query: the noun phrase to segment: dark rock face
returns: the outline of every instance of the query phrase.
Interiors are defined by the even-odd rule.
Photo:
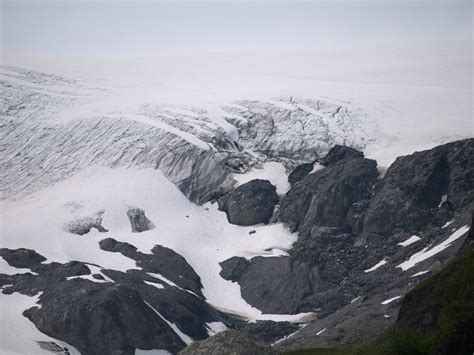
[[[289,174],[288,178],[288,182],[292,185],[301,180],[305,177],[313,170],[314,164],[315,163],[306,163],[304,164],[299,165]]]
[[[307,235],[314,226],[347,228],[346,217],[351,206],[355,203],[369,198],[378,174],[375,161],[363,158],[355,158],[353,159],[344,159],[334,163],[326,168],[309,175],[294,185],[282,200],[280,208],[280,220],[287,222],[293,231],[298,230],[300,234]]]
[[[18,268],[33,268],[42,262],[46,260],[46,258],[32,250],[22,248],[14,250],[5,248],[1,248],[0,251],[0,256],[4,258],[11,266]]]
[[[138,266],[145,272],[161,274],[163,276],[184,289],[188,289],[201,296],[202,296],[202,286],[200,278],[182,256],[170,249],[157,244],[152,250],[152,254],[147,254],[139,252],[133,245],[126,243],[117,241],[112,238],[108,238],[100,241],[99,245],[101,249],[111,252],[118,252],[132,259],[136,260]]]
[[[239,186],[223,197],[219,199],[219,210],[226,212],[229,222],[237,225],[248,226],[263,223],[268,223],[273,213],[274,208],[278,201],[278,196],[276,193],[276,188],[267,180],[262,180],[256,179]]]
[[[360,152],[352,148],[346,146],[336,145],[331,149],[325,157],[321,159],[321,164],[328,166],[332,165],[342,160],[349,160],[359,158],[364,158],[363,153]]]
[[[142,209],[136,208],[129,208],[127,212],[127,215],[130,221],[132,232],[137,233],[142,232],[156,228],[155,227],[155,226],[152,221],[151,221],[146,217],[145,213]]]
[[[185,334],[196,340],[208,338],[206,322],[227,321],[228,317],[223,316],[206,303],[201,291],[200,279],[182,257],[171,250],[157,245],[150,254],[139,253],[133,245],[118,242],[110,238],[101,242],[101,246],[106,250],[115,251],[136,259],[137,265],[143,269],[129,269],[126,273],[114,270],[101,269],[99,274],[91,275],[91,271],[87,264],[75,261],[64,264],[56,263],[43,263],[44,257],[32,250],[24,249],[13,250],[0,248],[0,254],[12,267],[29,267],[34,273],[24,273],[12,275],[0,274],[0,285],[4,294],[13,294],[17,292],[31,296],[42,293],[39,299],[40,308],[34,307],[24,313],[42,332],[67,342],[85,354],[134,354],[137,347],[144,350],[163,349],[175,353],[186,345],[166,321],[173,323]],[[154,276],[155,273],[164,276],[170,282]],[[81,278],[87,275],[97,281]]]
[[[220,273],[221,277],[228,280],[235,282],[239,281],[242,276],[246,271],[250,263],[247,259],[240,257],[233,257],[220,263],[222,269]]]
[[[100,232],[107,232],[109,231],[102,226],[102,222],[104,211],[100,211],[95,214],[89,217],[82,218],[75,221],[71,222],[64,226],[65,230],[71,233],[79,235],[83,235],[89,233],[93,227]]]
[[[453,216],[453,211],[462,209],[474,201],[474,158],[474,139],[467,139],[440,146],[430,150],[415,153],[411,155],[397,158],[389,169],[377,189],[375,196],[370,202],[365,218],[363,231],[364,235],[371,233],[385,236],[395,234],[400,231],[416,233],[422,229],[428,224],[432,224],[440,226]]]
[[[318,268],[307,263],[287,257],[255,257],[249,262],[242,258],[235,257],[222,263],[223,270],[220,275],[229,280],[238,281],[241,287],[242,296],[245,300],[265,313],[298,313],[305,305],[305,298],[313,294],[317,289],[321,281]]]
[[[279,354],[279,352],[261,341],[257,338],[248,334],[235,330],[229,330],[219,333],[212,337],[203,341],[194,342],[186,348],[179,352],[179,355],[222,355],[226,354],[241,355],[259,355],[263,354],[274,355]]]
[[[362,338],[369,340],[384,328],[394,323],[401,299],[397,299],[387,304],[382,303],[387,300],[407,293],[421,280],[443,267],[457,252],[463,244],[463,238],[456,240],[451,246],[405,271],[399,266],[420,251],[429,249],[443,242],[457,230],[470,223],[474,201],[470,197],[474,186],[470,167],[474,160],[467,152],[472,151],[474,139],[450,144],[406,157],[406,164],[417,165],[416,170],[424,165],[417,155],[430,156],[444,150],[450,167],[445,169],[445,163],[433,168],[435,186],[445,186],[443,181],[449,181],[447,192],[431,200],[437,202],[435,208],[430,208],[433,218],[419,222],[421,227],[416,233],[420,238],[417,242],[406,246],[399,245],[415,234],[412,229],[392,228],[388,238],[383,235],[368,232],[371,221],[367,216],[375,201],[383,201],[384,185],[393,178],[390,170],[382,181],[377,181],[376,163],[357,154],[349,154],[347,158],[331,159],[326,168],[307,176],[295,183],[280,204],[280,219],[289,223],[290,227],[300,233],[288,257],[265,258],[255,257],[248,261],[236,257],[223,262],[221,276],[229,280],[239,282],[244,300],[267,313],[291,313],[317,311],[318,318],[295,335],[278,345],[283,349],[297,349],[303,347],[326,347],[357,344]],[[411,179],[409,173],[396,206],[391,208],[389,216],[384,219],[390,227],[392,215],[398,216],[401,204],[416,201],[423,206],[422,201],[426,196],[426,189],[418,189],[417,184],[424,179],[426,174],[417,170],[420,176]],[[326,328],[325,332],[317,337],[313,335]],[[383,260],[387,263],[374,269]],[[420,197],[416,197],[419,191],[424,191]],[[382,219],[373,223],[384,224]]]
[[[60,293],[54,287],[41,297],[43,301],[41,308],[32,308],[25,311],[25,315],[36,324],[39,330],[51,336],[62,339],[78,348],[82,353],[91,354],[134,354],[135,348],[146,349],[159,348],[166,344],[166,349],[175,352],[185,345],[182,341],[168,326],[165,321],[146,304],[138,292],[123,285],[112,285],[104,288],[103,286],[95,287],[91,285],[86,289],[82,289],[72,282],[63,286]]]

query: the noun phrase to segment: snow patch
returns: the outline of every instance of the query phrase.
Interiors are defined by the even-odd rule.
[[[447,227],[455,221],[453,220],[447,222],[441,227],[442,229]]]
[[[386,305],[402,297],[403,296],[397,296],[386,300],[380,303],[383,305]]]
[[[411,277],[415,277],[423,275],[431,271],[429,270],[423,270],[425,271],[421,271],[411,276]]]
[[[417,264],[441,252],[447,248],[455,241],[464,235],[469,230],[469,226],[465,225],[459,229],[449,236],[446,240],[435,246],[429,249],[429,247],[425,248],[419,252],[411,256],[408,260],[397,266],[398,267],[402,268],[403,272],[413,267]]]
[[[205,327],[207,328],[207,332],[209,336],[212,336],[220,332],[224,331],[228,329],[224,323],[220,322],[208,322],[210,323],[205,323]]]
[[[162,284],[148,281],[147,280],[143,280],[144,282],[145,283],[151,286],[153,286],[159,289],[164,289],[164,286]]]
[[[446,194],[442,196],[440,203],[439,202],[438,208],[441,208],[443,204],[447,201],[447,197],[448,197]]]
[[[366,270],[363,271],[366,273],[371,272],[377,269],[387,263],[387,261],[383,259],[384,260],[382,260],[370,268]]]
[[[182,290],[182,288],[170,280],[160,274],[148,272],[147,274],[166,283],[171,286],[175,287],[181,290]]]
[[[403,242],[396,244],[404,247],[410,245],[422,239],[418,236],[414,235],[408,239]]]
[[[316,336],[318,336],[324,332],[325,332],[327,328],[325,328],[321,330],[316,333]]]

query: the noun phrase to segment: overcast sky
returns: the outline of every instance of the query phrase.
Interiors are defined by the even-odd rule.
[[[359,44],[369,42],[380,42],[452,39],[472,39],[472,1],[408,1],[314,1],[310,2],[258,1],[248,2],[222,1],[218,2],[108,1],[45,1],[1,0],[2,52],[31,52],[93,56],[141,56],[167,54],[205,52],[260,48],[316,48],[320,46],[338,44]]]

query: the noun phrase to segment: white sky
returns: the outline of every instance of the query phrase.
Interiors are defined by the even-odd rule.
[[[19,52],[108,57],[126,56],[130,57],[196,53],[259,48],[316,48],[326,45],[354,45],[378,42],[461,39],[472,39],[472,1],[439,1],[435,0],[423,1],[311,1],[307,2],[285,1],[257,1],[247,2],[225,1],[202,2],[154,1],[101,1],[1,0],[1,12],[2,52]]]

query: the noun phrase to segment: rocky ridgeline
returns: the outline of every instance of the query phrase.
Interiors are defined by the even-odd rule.
[[[470,214],[474,207],[474,139],[468,139],[440,146],[433,149],[398,158],[382,179],[378,178],[375,161],[364,158],[361,153],[338,145],[320,162],[326,167],[311,174],[309,167],[295,169],[299,175],[279,204],[279,220],[287,223],[292,230],[298,232],[299,237],[288,257],[255,257],[250,260],[234,257],[221,263],[221,276],[240,285],[243,298],[249,303],[267,313],[291,313],[317,311],[318,319],[278,346],[284,348],[335,346],[355,343],[369,339],[395,321],[401,297],[430,273],[440,269],[457,251],[462,242],[463,237],[441,252],[415,264],[405,271],[399,266],[416,253],[428,250],[444,241],[456,230],[471,223]],[[402,244],[414,235],[418,236],[415,243]],[[393,301],[383,304],[381,302],[395,297]],[[317,338],[313,335],[325,329]]]
[[[41,292],[37,306],[23,312],[43,333],[66,342],[79,350],[82,354],[134,354],[136,348],[143,349],[165,349],[174,353],[183,348],[186,344],[169,325],[169,321],[194,339],[206,339],[209,335],[206,323],[220,321],[225,318],[206,303],[201,291],[200,278],[181,256],[169,249],[157,245],[150,254],[139,253],[132,245],[109,238],[101,241],[100,246],[103,250],[121,253],[135,260],[141,269],[129,270],[125,273],[114,270],[101,269],[96,266],[75,261],[64,264],[56,263],[44,263],[46,259],[34,251],[25,249],[0,249],[0,255],[13,267],[31,269],[29,273],[10,275],[0,274],[0,283],[5,294],[12,294],[16,292],[32,296]]]

